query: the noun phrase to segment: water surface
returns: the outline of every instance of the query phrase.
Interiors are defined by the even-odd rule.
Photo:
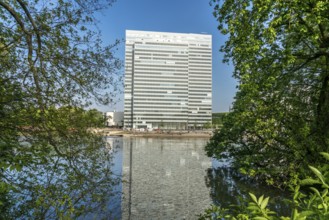
[[[123,173],[124,177],[123,190],[122,219],[196,219],[196,215],[203,211],[207,207],[211,204],[210,190],[206,185],[205,178],[206,170],[212,167],[211,159],[205,155],[203,148],[208,139],[198,139],[174,138],[170,139],[158,138],[124,138],[123,143]]]
[[[251,192],[259,196],[263,194],[271,197],[274,202],[270,207],[281,214],[288,215],[287,211],[287,207],[282,201],[288,194],[267,186],[258,184],[254,182],[249,182],[242,178],[230,168],[230,164],[226,162],[220,162],[205,155],[204,147],[209,139],[205,138],[154,138],[132,137],[122,139],[122,151],[120,154],[123,178],[122,191],[123,195],[121,203],[121,213],[120,218],[127,219],[197,219],[199,214],[201,213],[212,204],[220,205],[223,207],[229,208],[231,204],[241,204],[241,198],[249,197],[247,192]]]

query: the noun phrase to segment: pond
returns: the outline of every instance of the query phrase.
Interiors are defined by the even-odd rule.
[[[287,206],[281,201],[285,198],[289,197],[286,193],[269,187],[246,181],[231,169],[229,161],[218,161],[206,156],[204,148],[208,140],[207,138],[184,138],[106,137],[105,146],[103,137],[97,137],[93,141],[90,137],[83,142],[63,146],[63,151],[67,146],[71,147],[65,157],[59,157],[56,152],[50,151],[44,157],[44,152],[38,159],[37,154],[30,159],[34,161],[30,166],[25,166],[21,171],[8,169],[4,170],[6,180],[14,188],[5,196],[12,201],[8,215],[12,219],[56,219],[61,218],[88,219],[184,219],[197,219],[198,215],[212,204],[216,204],[227,208],[232,204],[240,204],[240,198],[248,197],[248,191],[259,196],[263,195],[270,196],[273,203],[271,208],[282,215],[288,216]]]
[[[283,204],[282,200],[288,196],[286,193],[269,187],[250,182],[244,180],[229,167],[229,163],[216,161],[206,156],[203,148],[209,139],[203,138],[158,138],[127,137],[123,138],[107,138],[108,146],[115,146],[114,169],[118,175],[122,175],[123,183],[119,185],[122,192],[121,203],[115,201],[111,207],[119,219],[198,219],[197,215],[201,213],[212,204],[221,205],[228,208],[230,204],[239,204],[241,198],[248,196],[248,192],[252,192],[258,196],[264,194],[270,197],[275,203],[270,207],[281,214],[288,215],[287,210],[287,206]]]

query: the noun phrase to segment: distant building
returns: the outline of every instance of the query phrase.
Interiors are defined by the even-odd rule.
[[[103,115],[106,117],[106,126],[112,127],[114,126],[121,127],[123,126],[124,114],[123,112],[117,112],[113,111],[115,112],[107,112]]]
[[[126,30],[125,68],[124,124],[126,128],[153,128],[176,129],[201,128],[207,123],[211,122],[212,104],[212,48],[211,35],[201,34],[187,34],[158,32],[138,31]]]

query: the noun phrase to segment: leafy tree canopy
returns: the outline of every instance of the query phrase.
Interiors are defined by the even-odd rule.
[[[84,203],[86,195],[92,201],[101,201],[105,192],[93,194],[91,189],[100,190],[96,186],[107,185],[111,182],[110,167],[105,165],[108,161],[87,156],[102,151],[103,140],[88,133],[88,127],[101,125],[102,118],[96,110],[86,111],[82,110],[94,102],[109,104],[114,96],[119,91],[122,77],[120,73],[121,63],[113,54],[119,41],[107,46],[103,46],[93,13],[112,5],[113,0],[58,0],[54,1],[38,0],[0,0],[0,162],[0,219],[28,217],[38,219],[47,217],[52,213],[53,218],[62,218],[82,215],[81,211],[97,207],[94,203]],[[62,187],[58,186],[58,180],[62,180]],[[25,196],[26,200],[19,199]],[[90,178],[91,173],[95,179]]]
[[[233,75],[239,82],[238,90],[232,110],[224,120],[224,127],[214,135],[206,148],[209,155],[219,158],[228,156],[233,158],[235,166],[245,174],[265,180],[270,184],[279,183],[288,183],[296,178],[296,172],[306,170],[306,163],[317,164],[321,161],[317,154],[322,151],[326,151],[329,145],[329,27],[329,2],[318,0],[294,0],[286,1],[256,0],[213,0],[214,14],[219,23],[218,27],[222,34],[229,36],[220,50],[225,53],[224,62],[232,62],[235,68]]]
[[[227,112],[222,112],[218,113],[212,113],[212,123],[213,125],[217,125],[222,126],[223,121],[224,117],[229,113]]]
[[[317,219],[321,220],[328,219],[329,215],[328,208],[329,203],[328,188],[329,188],[328,181],[329,181],[328,174],[328,164],[322,164],[319,169],[312,166],[308,166],[312,174],[308,179],[299,180],[297,186],[291,187],[292,194],[291,199],[279,202],[288,202],[290,214],[289,216],[279,216],[279,214],[269,208],[269,206],[272,202],[269,197],[265,197],[262,194],[258,199],[254,194],[249,193],[250,197],[249,200],[244,197],[238,206],[232,204],[229,209],[214,205],[206,210],[204,214],[200,215],[199,219],[230,219],[234,220],[239,219],[248,219],[271,220],[294,220]],[[321,156],[328,162],[329,158],[329,154],[325,152],[321,152],[319,156]],[[273,205],[279,205],[277,202]]]

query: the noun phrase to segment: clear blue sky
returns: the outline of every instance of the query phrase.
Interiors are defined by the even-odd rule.
[[[113,43],[115,39],[125,39],[125,30],[133,30],[156,31],[167,32],[190,33],[199,33],[204,32],[212,35],[213,44],[213,112],[224,112],[228,111],[236,91],[236,80],[232,78],[233,67],[222,63],[223,54],[219,52],[220,45],[224,44],[225,37],[221,35],[217,29],[218,24],[212,13],[212,8],[209,4],[209,0],[118,0],[112,6],[97,16],[100,22],[99,28],[102,32],[102,36],[104,43],[109,44]],[[102,111],[108,111],[112,110],[123,111],[123,101],[120,101],[117,104],[109,106],[94,106]],[[124,42],[118,48],[117,56],[124,61]],[[123,100],[123,93],[116,98]]]

